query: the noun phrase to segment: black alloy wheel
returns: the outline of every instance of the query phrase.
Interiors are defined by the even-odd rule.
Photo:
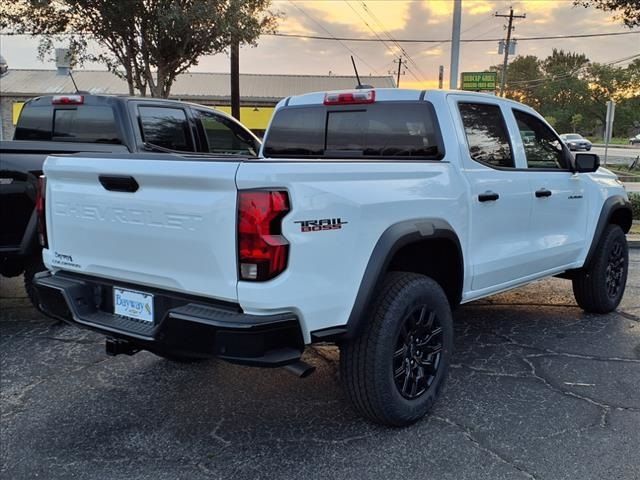
[[[410,311],[405,317],[396,342],[396,347],[393,357],[393,367],[394,383],[402,396],[410,400],[416,399],[425,393],[434,381],[440,364],[443,346],[443,330],[434,311],[430,310],[426,305],[419,305]]]

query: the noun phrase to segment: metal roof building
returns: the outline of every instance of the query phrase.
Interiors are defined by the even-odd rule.
[[[273,103],[287,96],[317,91],[346,89],[354,87],[357,83],[355,76],[325,76],[270,74],[240,74],[240,94],[244,103],[258,102]],[[61,93],[71,93],[75,91],[70,77],[58,74],[56,70],[34,70],[10,69],[0,80],[0,96],[30,96]],[[211,101],[228,102],[230,95],[230,79],[228,73],[186,73],[178,76],[172,87],[171,98],[205,99]],[[79,89],[96,94],[128,94],[128,88],[125,81],[106,71],[86,71],[74,71],[73,76]],[[362,81],[375,87],[396,87],[392,76],[368,76],[362,77]]]
[[[241,112],[241,119],[250,129],[259,130],[266,128],[265,119],[270,118],[272,107],[281,99],[288,96],[316,91],[336,90],[353,88],[357,83],[355,76],[326,75],[326,76],[272,74],[240,74],[241,103],[244,107]],[[56,70],[10,69],[0,79],[0,116],[2,120],[2,138],[7,139],[12,137],[14,124],[22,104],[25,100],[34,96],[63,93],[72,93],[76,90],[69,75],[61,75]],[[178,76],[171,89],[171,98],[186,100],[219,107],[224,111],[230,103],[230,75],[226,73],[186,73]],[[128,87],[125,81],[106,71],[83,70],[73,72],[73,77],[79,89],[94,94],[107,94],[124,95],[128,94]],[[377,87],[395,87],[393,76],[363,76],[361,82]]]

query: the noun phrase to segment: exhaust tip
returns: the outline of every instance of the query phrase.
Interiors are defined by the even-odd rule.
[[[297,361],[297,362],[283,366],[286,370],[300,378],[305,378],[311,375],[317,368],[305,362],[301,361]]]

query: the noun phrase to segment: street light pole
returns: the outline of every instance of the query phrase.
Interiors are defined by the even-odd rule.
[[[450,81],[449,83],[450,89],[456,89],[458,80],[458,70],[460,47],[461,11],[462,13],[462,0],[454,0],[453,20],[452,27],[451,57],[450,64]]]

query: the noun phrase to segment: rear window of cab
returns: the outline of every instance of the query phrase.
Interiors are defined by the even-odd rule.
[[[277,158],[309,157],[320,158],[380,158],[441,160],[444,156],[444,148],[440,131],[433,106],[430,102],[383,102],[357,105],[339,106],[312,105],[284,107],[277,111],[268,130],[263,152],[266,157]]]

